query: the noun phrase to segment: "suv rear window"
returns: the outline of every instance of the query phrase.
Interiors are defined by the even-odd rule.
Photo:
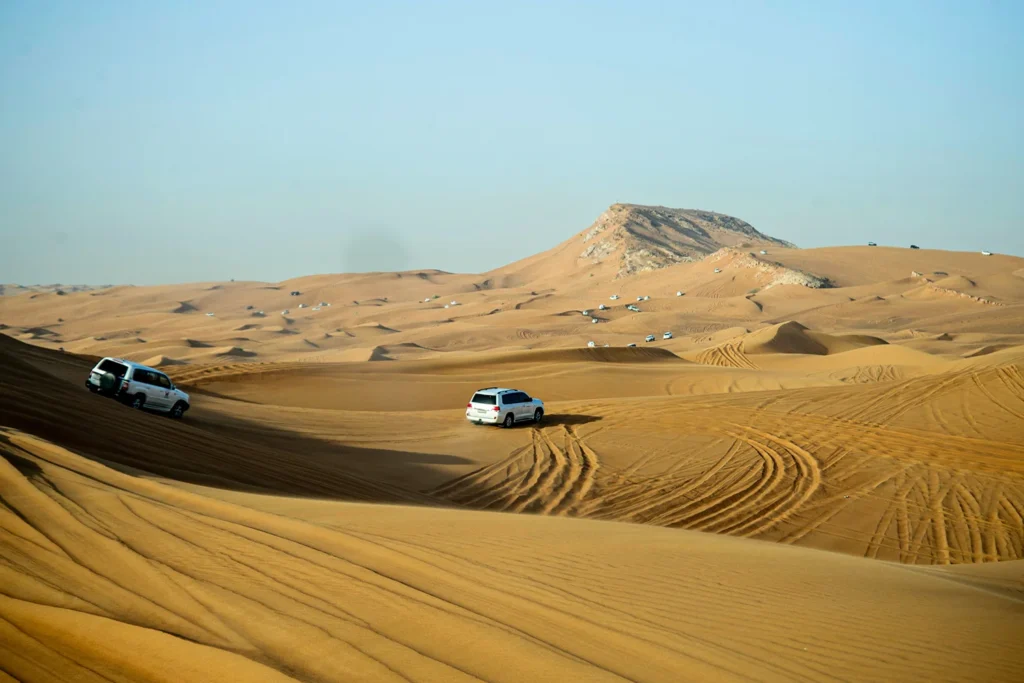
[[[118,378],[122,378],[125,374],[127,370],[127,366],[112,360],[103,360],[98,369],[104,372],[108,372]]]
[[[478,393],[473,396],[471,403],[475,403],[489,405],[496,405],[496,396],[492,394],[486,394]]]

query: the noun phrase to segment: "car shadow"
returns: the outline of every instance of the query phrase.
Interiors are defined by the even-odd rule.
[[[599,416],[576,414],[545,414],[541,423],[541,426],[547,425],[568,426],[583,425],[599,421],[604,418]]]

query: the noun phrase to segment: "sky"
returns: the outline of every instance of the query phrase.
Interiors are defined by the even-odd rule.
[[[374,1],[35,2],[6,0],[0,4],[0,283],[149,284],[235,279],[273,281],[309,274],[426,268],[478,273],[547,249],[586,228],[610,203],[623,202],[717,211],[741,218],[767,234],[809,247],[866,243],[1024,254],[1024,2],[746,2]]]

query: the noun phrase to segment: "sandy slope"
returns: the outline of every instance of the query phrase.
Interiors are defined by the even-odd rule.
[[[577,680],[807,680],[875,678],[1010,680],[1024,663],[1018,640],[1024,587],[1021,570],[1002,575],[994,588],[988,576],[912,571],[897,565],[704,534],[583,521],[406,508],[384,508],[234,494],[231,502],[124,474],[31,437],[5,430],[0,488],[8,506],[0,514],[4,530],[4,597],[0,598],[0,654],[6,671],[20,679],[129,677],[135,680]]]
[[[706,259],[621,278],[597,268],[530,283],[530,261],[508,271],[516,286],[500,289],[497,278],[428,271],[309,277],[286,283],[219,283],[74,292],[35,291],[0,299],[0,672],[21,680],[286,680],[544,680],[885,679],[1012,680],[1024,663],[1018,644],[1024,622],[1024,259],[880,248],[770,249],[766,256],[719,251]],[[87,393],[80,384],[96,356],[111,354],[157,363],[193,395],[193,408],[182,423],[131,410]],[[517,386],[547,401],[546,422],[504,430],[469,425],[462,410],[474,388]],[[835,289],[786,284],[798,270],[834,281]],[[568,244],[536,260],[540,266],[571,251]]]

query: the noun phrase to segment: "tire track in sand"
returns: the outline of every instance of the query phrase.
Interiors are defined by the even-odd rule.
[[[543,427],[534,427],[531,432],[531,445],[514,450],[507,458],[456,478],[430,490],[429,494],[470,508],[517,512],[537,512],[543,514],[564,515],[577,512],[580,505],[586,501],[595,484],[599,461],[597,454],[587,446],[572,427],[561,426],[560,431],[565,446],[559,447]]]

